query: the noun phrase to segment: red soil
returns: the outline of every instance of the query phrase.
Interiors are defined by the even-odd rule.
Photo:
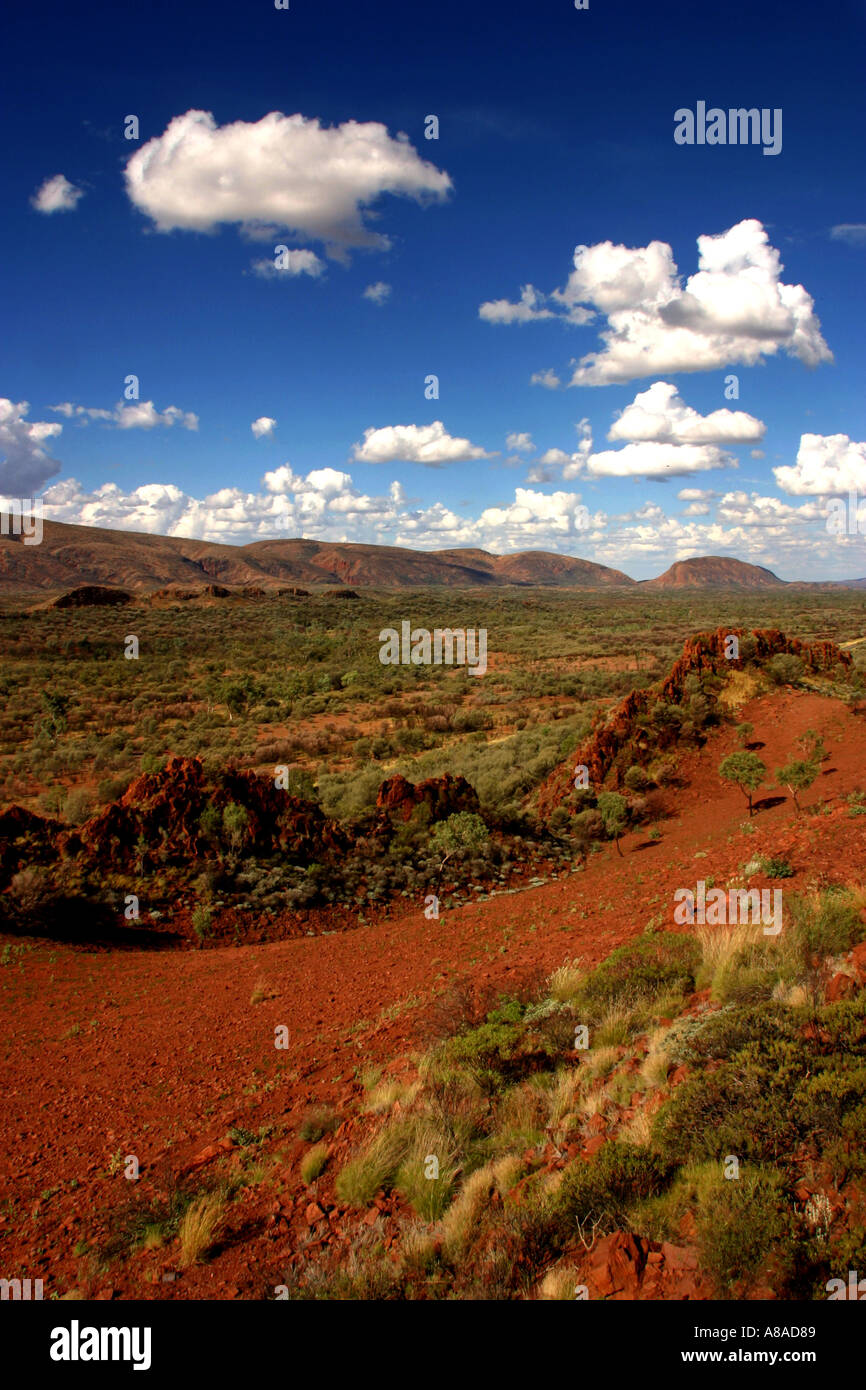
[[[737,745],[729,727],[679,763],[685,786],[662,793],[667,815],[658,844],[637,831],[590,859],[585,870],[426,920],[421,902],[402,914],[350,932],[199,952],[90,952],[39,940],[32,951],[5,937],[7,961],[0,969],[4,1030],[0,1076],[4,1097],[0,1133],[0,1269],[5,1277],[43,1277],[46,1297],[76,1289],[91,1298],[270,1298],[302,1244],[347,1250],[362,1217],[335,1202],[332,1174],[371,1122],[351,1114],[362,1091],[355,1072],[378,1062],[397,1072],[447,1024],[459,1021],[457,994],[480,997],[531,987],[569,956],[596,963],[658,916],[672,926],[675,889],[711,875],[720,883],[760,853],[785,856],[797,872],[784,889],[861,880],[866,819],[851,815],[844,798],[866,784],[866,720],[830,697],[787,690],[742,707],[772,777],[807,727],[821,732],[830,755],[804,802],[807,809],[824,802],[824,814],[796,817],[790,798],[757,811],[752,835],[740,830],[748,814],[741,792],[717,778],[718,762]],[[178,1176],[194,1172],[203,1184],[227,1152],[235,1165],[242,1151],[223,1141],[232,1125],[253,1132],[265,1124],[275,1128],[261,1150],[266,1176],[245,1186],[230,1208],[231,1228],[208,1263],[180,1272],[176,1244],[132,1255],[97,1274],[90,1252],[103,1243],[119,1210],[167,1190]],[[308,1106],[335,1105],[348,1117],[332,1137],[333,1159],[319,1184],[304,1186],[297,1164],[309,1147],[296,1134]],[[382,1198],[362,1220],[379,1224],[388,1245],[396,1233],[400,1203]],[[141,1175],[136,1184],[109,1170],[112,1156],[138,1155]],[[274,1028],[289,1027],[288,1050],[274,1048]],[[783,795],[769,786],[758,797]],[[251,1003],[257,985],[266,997]]]

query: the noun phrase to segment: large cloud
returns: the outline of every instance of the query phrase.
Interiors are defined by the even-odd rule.
[[[585,458],[586,475],[597,477],[644,477],[654,479],[684,476],[713,469],[736,466],[736,460],[714,445],[689,445],[644,441],[625,445],[622,449],[593,452]],[[563,476],[569,478],[577,476],[583,471],[583,467],[574,462],[564,467]]]
[[[781,350],[811,366],[832,360],[810,297],[803,286],[781,283],[782,264],[760,220],[746,219],[722,234],[698,236],[699,268],[682,287],[670,244],[658,240],[636,249],[607,242],[575,248],[572,271],[565,287],[545,300],[560,304],[565,319],[578,323],[596,309],[606,316],[602,350],[583,356],[574,370],[570,385],[607,385],[652,375],[719,369],[734,362],[752,365]],[[499,321],[544,316],[539,308],[546,298],[534,290],[530,314],[506,313],[507,301],[496,301],[496,311],[481,315]]]
[[[747,443],[763,438],[767,427],[760,420],[744,412],[721,409],[704,416],[684,403],[673,384],[657,381],[645,391],[637,394],[633,402],[622,411],[609,430],[607,438],[612,441],[651,441],[661,443]]]
[[[784,491],[793,495],[828,495],[857,491],[866,491],[866,443],[852,441],[846,433],[827,436],[815,434],[802,434],[795,465],[778,467],[773,470],[777,485]]]
[[[441,467],[453,463],[496,457],[467,439],[449,436],[441,420],[428,425],[400,425],[365,429],[363,443],[354,444],[353,459],[364,463],[415,462],[430,467]]]
[[[74,210],[79,200],[84,196],[84,192],[68,181],[62,173],[45,180],[31,199],[32,206],[38,211],[45,214]]]
[[[30,497],[60,470],[60,463],[51,457],[43,446],[46,441],[61,434],[63,426],[56,422],[28,422],[29,403],[25,401],[15,403],[6,398],[0,398],[0,490],[8,496]]]
[[[655,480],[678,477],[725,467],[737,468],[737,460],[712,442],[686,442],[691,431],[695,439],[700,439],[700,431],[713,421],[709,428],[710,435],[734,427],[729,419],[721,423],[712,416],[703,417],[682,402],[672,387],[657,383],[665,389],[653,396],[653,389],[638,396],[614,423],[608,437],[612,439],[627,438],[633,440],[620,449],[594,451],[589,421],[583,418],[577,427],[580,440],[577,450],[571,454],[556,448],[549,449],[540,457],[539,464],[561,467],[564,481],[581,477],[643,477]],[[731,412],[721,411],[715,415],[729,416]]]
[[[125,169],[129,199],[163,231],[181,229],[208,232],[223,224],[239,224],[249,234],[267,237],[280,230],[324,244],[332,255],[344,255],[348,247],[388,247],[388,238],[366,226],[367,210],[386,192],[423,201],[445,197],[453,187],[448,174],[421,158],[404,134],[393,138],[382,123],[349,121],[335,127],[323,127],[318,120],[273,111],[255,123],[240,121],[220,127],[208,111],[191,110],[171,120],[163,135],[150,140],[130,158]]]

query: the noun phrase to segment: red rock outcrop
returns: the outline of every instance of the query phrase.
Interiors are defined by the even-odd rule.
[[[399,774],[385,780],[381,785],[377,797],[376,808],[380,811],[395,813],[404,821],[408,821],[417,806],[423,804],[430,808],[432,820],[440,820],[460,811],[479,812],[479,803],[475,790],[464,777],[450,774],[413,784]]]
[[[832,670],[836,665],[848,670],[852,664],[852,655],[826,640],[809,644],[787,637],[779,630],[749,630],[734,628],[719,628],[714,632],[698,634],[686,641],[682,654],[660,686],[647,690],[630,692],[615,708],[608,720],[564,763],[554,770],[541,786],[538,797],[538,813],[543,817],[549,815],[565,798],[572,788],[575,765],[587,766],[591,785],[601,787],[607,777],[614,773],[618,785],[624,768],[615,766],[621,754],[629,749],[629,762],[642,763],[649,749],[658,750],[675,741],[675,731],[671,730],[650,736],[640,723],[640,718],[659,702],[680,704],[685,696],[687,676],[708,673],[719,674],[742,668],[746,663],[762,662],[780,654],[798,655],[809,673]],[[726,646],[731,635],[739,638],[742,654],[736,659],[726,657]]]
[[[62,847],[66,854],[80,854],[99,863],[129,865],[136,856],[139,837],[151,851],[159,847],[161,855],[176,862],[205,855],[209,843],[201,827],[201,818],[208,804],[221,813],[231,804],[242,806],[248,815],[242,841],[246,850],[270,853],[277,849],[289,854],[315,857],[327,848],[340,848],[346,840],[339,828],[325,817],[319,807],[276,788],[272,780],[247,771],[227,769],[216,784],[207,784],[200,760],[175,756],[157,773],[141,775],[130,784],[123,796],[81,827],[62,836]]]
[[[0,886],[4,886],[17,871],[40,862],[48,862],[56,857],[55,841],[57,835],[63,828],[59,822],[42,817],[17,805],[12,805],[0,814]]]

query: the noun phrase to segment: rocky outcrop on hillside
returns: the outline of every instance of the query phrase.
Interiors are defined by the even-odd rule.
[[[97,585],[80,586],[61,595],[53,602],[52,607],[58,609],[78,608],[96,606],[121,606],[131,602],[132,596],[128,591]]]
[[[418,805],[428,806],[433,820],[445,819],[452,814],[465,811],[477,813],[479,809],[478,797],[473,787],[463,777],[450,774],[413,784],[399,774],[385,780],[381,785],[377,796],[376,809],[394,815],[403,821],[408,821]]]
[[[680,705],[686,696],[686,682],[689,675],[722,674],[784,654],[797,655],[809,674],[851,669],[852,655],[828,641],[805,643],[774,629],[754,630],[719,628],[715,632],[698,634],[687,641],[682,654],[660,686],[628,693],[608,718],[571,757],[552,772],[538,791],[538,814],[545,819],[571,792],[575,766],[586,765],[591,785],[599,789],[610,775],[618,785],[630,763],[644,764],[649,753],[660,751],[676,741],[676,731],[671,728],[650,734],[642,722],[654,706],[664,703]],[[730,637],[737,636],[740,655],[735,659],[726,656]]]

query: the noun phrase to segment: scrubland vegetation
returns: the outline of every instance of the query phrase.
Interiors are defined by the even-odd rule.
[[[582,1260],[596,1238],[622,1230],[649,1242],[677,1241],[686,1221],[695,1236],[702,1270],[717,1298],[746,1297],[769,1285],[777,1297],[822,1297],[828,1275],[866,1265],[864,1222],[848,1221],[821,1196],[822,1185],[862,1196],[866,1171],[866,993],[825,1004],[823,986],[842,956],[866,936],[864,890],[841,887],[792,900],[790,928],[777,940],[748,925],[684,935],[648,931],[587,973],[576,962],[561,967],[535,999],[507,998],[418,1059],[416,1085],[399,1087],[387,1098],[399,1114],[384,1117],[337,1177],[336,1195],[353,1206],[366,1207],[381,1189],[398,1191],[412,1210],[400,1234],[399,1257],[385,1258],[373,1242],[357,1247],[352,1268],[333,1269],[314,1255],[290,1279],[297,1298],[522,1297],[542,1288],[542,1296],[573,1298]],[[603,1137],[591,1156],[583,1150],[589,1134]]]

